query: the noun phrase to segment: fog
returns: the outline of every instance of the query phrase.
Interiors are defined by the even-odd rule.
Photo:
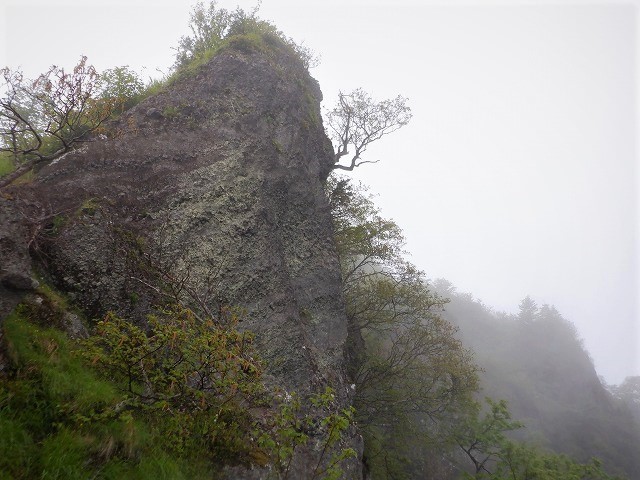
[[[400,94],[408,97],[414,117],[408,126],[372,146],[366,159],[381,161],[358,169],[353,176],[370,186],[384,215],[393,219],[405,230],[412,261],[433,278],[444,277],[496,309],[514,313],[520,300],[528,294],[540,304],[554,304],[563,316],[575,323],[601,375],[611,382],[619,382],[627,375],[640,374],[638,314],[638,186],[640,170],[637,166],[637,3],[628,2],[546,2],[308,1],[264,0],[259,15],[276,23],[284,32],[321,54],[323,62],[311,72],[319,80],[329,107],[339,92],[361,87],[379,99]],[[21,66],[29,76],[45,70],[53,63],[72,67],[82,53],[100,69],[126,64],[147,76],[169,68],[179,35],[186,33],[188,2],[116,1],[70,1],[1,0],[0,65]],[[237,2],[223,1],[220,5],[232,9]],[[256,2],[240,2],[248,10]]]

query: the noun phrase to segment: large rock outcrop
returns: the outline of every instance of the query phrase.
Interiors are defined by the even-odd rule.
[[[286,389],[306,393],[333,385],[343,406],[350,404],[352,392],[345,374],[344,349],[347,333],[338,260],[334,246],[330,214],[322,185],[333,163],[333,149],[322,128],[319,106],[322,92],[298,59],[285,48],[274,45],[259,47],[241,44],[224,50],[193,74],[183,78],[124,114],[111,128],[109,137],[91,142],[41,170],[32,184],[13,190],[13,196],[47,211],[49,220],[39,227],[44,269],[58,287],[67,292],[77,305],[95,319],[111,309],[138,321],[158,299],[157,282],[173,282],[186,301],[217,312],[231,305],[243,309],[241,328],[254,331],[261,354],[266,362],[269,381]],[[234,476],[260,478],[261,472],[234,472]],[[305,478],[303,460],[294,476]],[[359,478],[356,461],[348,477]],[[350,444],[359,450],[357,437],[351,438]]]

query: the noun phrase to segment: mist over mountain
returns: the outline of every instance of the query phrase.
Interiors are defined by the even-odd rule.
[[[637,377],[631,377],[619,386],[609,387],[597,374],[592,361],[573,323],[564,318],[555,307],[548,305],[538,306],[529,296],[521,300],[518,314],[497,313],[468,293],[457,292],[455,286],[445,280],[438,280],[434,282],[435,290],[451,300],[444,308],[443,316],[458,327],[461,340],[475,352],[477,362],[484,370],[481,374],[482,393],[507,400],[514,416],[525,424],[526,428],[515,434],[519,437],[583,460],[595,455],[613,467],[613,471],[636,479],[640,473],[640,426],[638,422]]]
[[[409,126],[414,114],[409,99],[398,93],[380,98],[359,87],[325,100],[320,84],[309,74],[318,57],[252,10],[222,8],[215,2],[196,4],[190,16],[190,33],[180,38],[171,72],[146,83],[126,65],[98,72],[83,54],[72,69],[55,65],[32,79],[19,68],[0,70],[5,87],[0,93],[0,477],[9,479],[270,480],[615,480],[640,478],[640,380],[631,376],[617,386],[603,383],[575,327],[553,306],[522,298],[517,314],[498,313],[445,280],[430,281],[407,257],[407,241],[399,224],[386,217],[366,187],[349,175],[364,165],[377,163],[371,143],[405,148],[409,142],[387,140],[387,135]],[[471,205],[488,191],[430,190],[419,175],[408,175],[418,182],[402,192],[425,194],[434,206],[442,199]],[[463,231],[477,229],[480,216],[443,214],[435,224],[401,206],[433,233],[451,217]],[[443,153],[440,170],[474,177],[472,165],[462,167]],[[424,248],[425,265],[441,260],[438,248]],[[488,281],[494,272],[475,258],[474,268]],[[467,248],[470,242],[463,234],[453,236]],[[419,89],[442,94],[420,81]]]

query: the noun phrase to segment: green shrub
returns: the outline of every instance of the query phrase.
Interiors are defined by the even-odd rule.
[[[273,24],[258,17],[257,13],[258,7],[248,13],[240,8],[230,11],[223,8],[219,8],[216,1],[211,1],[206,5],[202,2],[198,2],[191,13],[190,22],[191,35],[181,37],[177,50],[175,66],[177,70],[192,66],[194,62],[201,64],[202,58],[210,58],[224,47],[232,47],[247,52],[264,50],[264,45],[287,48],[301,60],[306,68],[317,65],[317,59],[311,50],[304,46],[296,43],[284,34]]]
[[[112,103],[114,106],[114,114],[120,114],[127,109],[138,103],[142,96],[145,87],[143,82],[135,71],[131,70],[128,66],[121,66],[106,70],[100,74],[98,84],[99,94],[99,98]]]
[[[224,326],[211,320],[202,322],[189,310],[180,306],[167,307],[150,316],[144,329],[112,314],[97,324],[95,335],[83,341],[71,341],[61,330],[44,326],[58,321],[57,316],[69,307],[64,299],[47,287],[40,287],[40,301],[23,304],[3,322],[1,339],[10,362],[8,374],[0,380],[0,478],[60,478],[150,479],[213,478],[223,464],[273,464],[278,471],[286,472],[296,449],[312,440],[322,449],[313,478],[340,478],[340,463],[355,453],[341,446],[343,434],[351,424],[352,410],[340,410],[335,404],[332,391],[307,399],[304,414],[294,395],[274,396],[264,386],[261,379],[262,367],[253,346],[253,335],[235,329],[238,319],[236,309],[224,309]],[[257,418],[252,411],[264,412]]]
[[[169,119],[173,119],[177,117],[179,115],[179,111],[178,107],[174,106],[166,106],[163,110],[162,114],[165,118]]]
[[[0,152],[0,176],[6,175],[14,171],[14,163],[11,154],[4,152]]]
[[[4,343],[11,363],[9,375],[0,384],[0,479],[7,475],[11,478],[91,478],[104,471],[104,478],[180,478],[176,471],[192,472],[183,478],[202,478],[211,467],[194,456],[192,466],[178,456],[170,458],[156,447],[168,441],[161,422],[153,417],[164,418],[167,412],[138,410],[127,407],[127,397],[113,381],[100,378],[87,363],[78,344],[69,340],[61,331],[36,325],[28,318],[39,310],[24,306],[4,320],[3,329]],[[129,472],[122,477],[114,472]],[[185,457],[194,453],[187,451]]]

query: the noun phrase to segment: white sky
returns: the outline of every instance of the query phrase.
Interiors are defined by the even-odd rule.
[[[381,159],[380,164],[364,166],[354,175],[372,188],[384,213],[404,228],[412,261],[433,278],[444,277],[498,310],[513,312],[527,293],[541,303],[554,303],[564,316],[576,324],[599,372],[611,382],[619,382],[627,375],[640,374],[638,312],[639,179],[638,156],[637,1],[450,1],[263,0],[260,14],[298,41],[303,41],[322,56],[322,64],[313,70],[330,106],[338,91],[362,87],[379,99],[400,94],[409,97],[414,116],[411,124],[371,149],[369,159]],[[99,70],[126,64],[148,76],[157,76],[156,68],[166,71],[173,61],[173,48],[187,27],[191,1],[111,0],[0,0],[0,66],[22,67],[32,77],[54,63],[71,67],[83,53]],[[256,2],[220,1],[223,7],[251,9]]]

